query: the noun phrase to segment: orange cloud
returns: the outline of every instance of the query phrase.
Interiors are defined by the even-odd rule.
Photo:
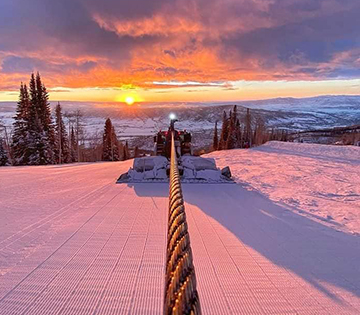
[[[49,2],[44,0],[38,0],[33,3],[7,2],[0,15],[0,91],[15,90],[21,81],[27,81],[30,71],[40,71],[45,78],[48,88],[85,88],[124,89],[125,85],[143,89],[168,89],[170,84],[171,88],[182,89],[186,86],[232,86],[232,82],[243,80],[247,81],[308,80],[350,79],[360,77],[359,40],[359,18],[360,6],[356,0],[343,1],[337,0],[326,1],[302,0],[190,0],[158,1],[140,0],[125,1],[119,0],[66,0]]]

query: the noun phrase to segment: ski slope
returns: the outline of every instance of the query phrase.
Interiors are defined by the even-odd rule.
[[[326,147],[276,143],[272,143],[256,149],[217,152],[212,154],[220,164],[229,164],[239,184],[188,184],[183,186],[187,216],[202,310],[204,314],[360,314],[360,237],[353,231],[358,231],[356,215],[359,203],[358,161],[350,154],[327,147],[331,152],[321,158],[315,152],[324,152]],[[127,171],[132,161],[112,163],[81,164],[62,166],[0,168],[0,314],[160,314],[162,310],[166,245],[168,184],[113,184],[119,174]],[[339,221],[318,219],[327,211],[336,211],[350,217],[347,211],[356,212],[350,226]],[[308,212],[304,196],[319,196],[316,184],[326,193],[316,207],[317,214]],[[351,200],[332,197],[333,185],[344,185],[352,194]],[[289,194],[299,202],[296,208],[285,200]],[[315,184],[310,185],[309,171]],[[318,181],[327,179],[323,185]]]
[[[288,143],[273,141],[262,146],[248,150],[236,150],[221,152],[215,152],[209,155],[216,159],[218,166],[230,165],[234,178],[246,189],[259,192],[267,198],[289,210],[342,231],[360,235],[360,147],[352,146],[340,146],[299,143]]]

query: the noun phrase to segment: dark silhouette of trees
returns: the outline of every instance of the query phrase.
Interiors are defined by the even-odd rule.
[[[241,125],[239,119],[237,119],[236,122],[235,132],[236,134],[236,148],[242,148],[243,146],[243,141],[242,136]]]
[[[16,116],[14,118],[14,130],[12,140],[12,147],[13,159],[14,165],[24,165],[28,164],[29,160],[28,144],[29,138],[29,119],[30,101],[27,86],[21,83],[19,100],[17,104]]]
[[[224,110],[223,121],[221,133],[217,148],[214,144],[216,144],[217,128],[217,124],[215,124],[213,145],[211,149],[216,150],[242,148],[248,148],[252,146],[261,145],[268,141],[274,140],[283,141],[288,141],[289,137],[286,130],[267,130],[264,121],[259,117],[255,117],[255,124],[249,108],[247,109],[245,115],[243,118],[243,126],[240,122],[237,112],[237,106],[235,105],[232,111],[229,112],[229,118]]]
[[[215,125],[213,140],[213,150],[218,150],[219,143],[218,140],[218,133],[217,126],[217,122],[216,120]]]
[[[77,143],[75,134],[73,126],[72,128],[71,126],[70,144],[70,156],[71,162],[77,162],[78,160],[78,153],[77,155],[78,147],[78,143]]]
[[[135,158],[140,157],[140,154],[138,146],[135,146],[134,152],[134,156]]]
[[[237,109],[236,104],[233,109],[233,111],[230,111],[229,123],[228,128],[228,135],[226,143],[226,149],[232,149],[237,148],[237,141],[238,143],[236,127],[237,117]]]
[[[225,111],[223,113],[222,126],[220,138],[218,148],[218,150],[226,149],[226,144],[229,130],[229,120]]]
[[[244,135],[245,148],[246,147],[251,147],[252,145],[252,129],[251,122],[252,124],[250,110],[248,107],[247,110],[245,118]]]
[[[62,110],[60,103],[58,103],[55,109],[55,144],[56,142],[55,149],[56,160],[59,164],[63,163],[67,163],[71,162],[71,155],[69,145],[68,137],[63,119]]]
[[[123,159],[124,161],[130,159],[130,155],[128,143],[126,140],[124,147],[123,145]]]
[[[0,139],[0,166],[4,166],[9,165],[8,153],[5,148],[3,139],[1,137]]]
[[[113,126],[110,118],[108,118],[105,123],[103,138],[103,147],[102,160],[107,161],[119,161],[118,141],[116,135],[115,130]]]

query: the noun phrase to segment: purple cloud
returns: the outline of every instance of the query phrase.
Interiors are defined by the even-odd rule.
[[[165,75],[181,81],[202,80],[214,81],[218,79],[223,81],[253,78],[262,79],[293,78],[297,76],[303,78],[353,78],[359,75],[360,23],[360,5],[358,0],[270,0],[155,0],[64,0],[60,1],[44,0],[21,1],[1,0],[0,7],[0,74],[19,74],[39,70],[48,74],[65,75],[74,71],[85,75],[99,68],[112,71],[116,78],[108,81],[109,85],[126,78],[139,83],[160,79]],[[139,77],[145,71],[144,78]],[[7,82],[0,82],[4,87]]]

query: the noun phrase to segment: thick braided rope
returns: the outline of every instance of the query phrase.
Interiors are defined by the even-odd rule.
[[[164,315],[177,314],[201,314],[199,299],[196,287],[196,281],[189,236],[185,213],[184,202],[181,188],[180,177],[176,155],[173,134],[172,137],[170,172],[169,208],[167,254],[165,288]]]

